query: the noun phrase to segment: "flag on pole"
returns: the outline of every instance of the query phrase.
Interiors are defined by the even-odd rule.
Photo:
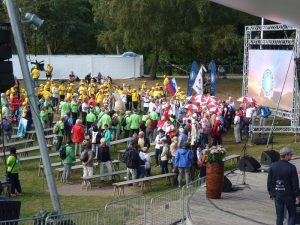
[[[188,81],[187,96],[191,96],[192,94],[193,89],[192,88],[195,82],[196,76],[198,72],[198,65],[196,61],[193,61],[191,65],[191,68]]]
[[[193,86],[193,88],[197,94],[203,94],[203,71],[206,72],[206,68],[202,65],[201,65],[200,69],[196,78],[195,82]]]
[[[175,78],[172,78],[167,85],[167,87],[171,95],[174,96],[177,91],[177,84]]]

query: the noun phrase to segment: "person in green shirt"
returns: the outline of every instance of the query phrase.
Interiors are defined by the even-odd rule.
[[[8,157],[6,162],[7,170],[7,176],[10,182],[10,192],[11,196],[15,196],[22,195],[22,189],[20,183],[19,176],[20,162],[18,158],[17,159],[16,149],[15,147],[11,147],[9,151],[10,151],[10,155]]]
[[[66,101],[62,101],[60,104],[59,108],[61,112],[61,116],[65,116],[66,113],[71,112],[71,106],[70,101],[68,98]]]
[[[131,111],[126,111],[124,119],[125,119],[125,126],[123,126],[124,132],[124,138],[128,138],[130,135],[130,119]]]
[[[130,117],[130,125],[131,135],[135,133],[139,133],[140,124],[141,122],[141,118],[139,114],[138,116],[137,110],[134,110],[133,114]]]
[[[43,106],[40,112],[40,119],[44,129],[45,127],[46,129],[48,122],[48,114],[47,109],[49,109],[45,106]]]
[[[102,128],[101,129],[103,132],[105,129],[104,125],[107,124],[109,129],[111,126],[111,118],[108,113],[108,111],[105,111],[105,112],[99,121],[100,126],[98,126]]]
[[[71,103],[71,110],[73,121],[73,125],[75,125],[75,123],[78,117],[78,109],[79,107],[78,102],[76,96],[77,95],[73,95]]]
[[[113,115],[111,123],[112,139],[114,140],[118,140],[120,136],[121,130],[121,128],[122,116],[120,111],[119,111]]]
[[[45,99],[44,106],[47,107],[48,119],[47,123],[47,127],[52,127],[53,120],[54,114],[54,112],[51,99],[49,98],[51,97],[46,97]]]
[[[69,181],[71,169],[72,164],[75,160],[75,153],[74,149],[72,145],[72,141],[70,141],[66,144],[65,149],[66,147],[66,157],[63,161],[64,166],[64,170],[62,176],[62,182],[65,183],[71,184],[70,179]]]
[[[96,122],[96,117],[94,113],[94,110],[95,109],[91,108],[90,107],[89,112],[86,117],[87,126],[87,130],[88,130],[92,127],[90,126]]]

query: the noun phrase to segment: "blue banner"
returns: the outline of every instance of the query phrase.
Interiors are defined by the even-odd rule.
[[[216,92],[216,64],[213,62],[211,62],[210,65],[210,76],[211,74],[210,79],[210,94],[211,96],[215,96]]]
[[[192,88],[195,82],[197,76],[198,70],[198,65],[196,61],[193,61],[191,65],[191,68],[188,81],[187,96],[191,96],[192,94],[193,89]]]

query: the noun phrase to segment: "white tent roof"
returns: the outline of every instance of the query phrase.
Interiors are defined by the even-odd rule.
[[[300,7],[300,0],[210,0],[222,5],[248,13],[256,16],[265,18],[269,20],[287,25],[295,27],[300,28],[300,15],[299,11]]]

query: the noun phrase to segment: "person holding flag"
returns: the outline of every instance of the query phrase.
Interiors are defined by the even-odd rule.
[[[163,84],[164,88],[163,86],[164,96],[167,97],[167,93],[168,95],[167,90],[167,86],[169,83],[169,79],[167,75],[162,76],[164,77]]]

